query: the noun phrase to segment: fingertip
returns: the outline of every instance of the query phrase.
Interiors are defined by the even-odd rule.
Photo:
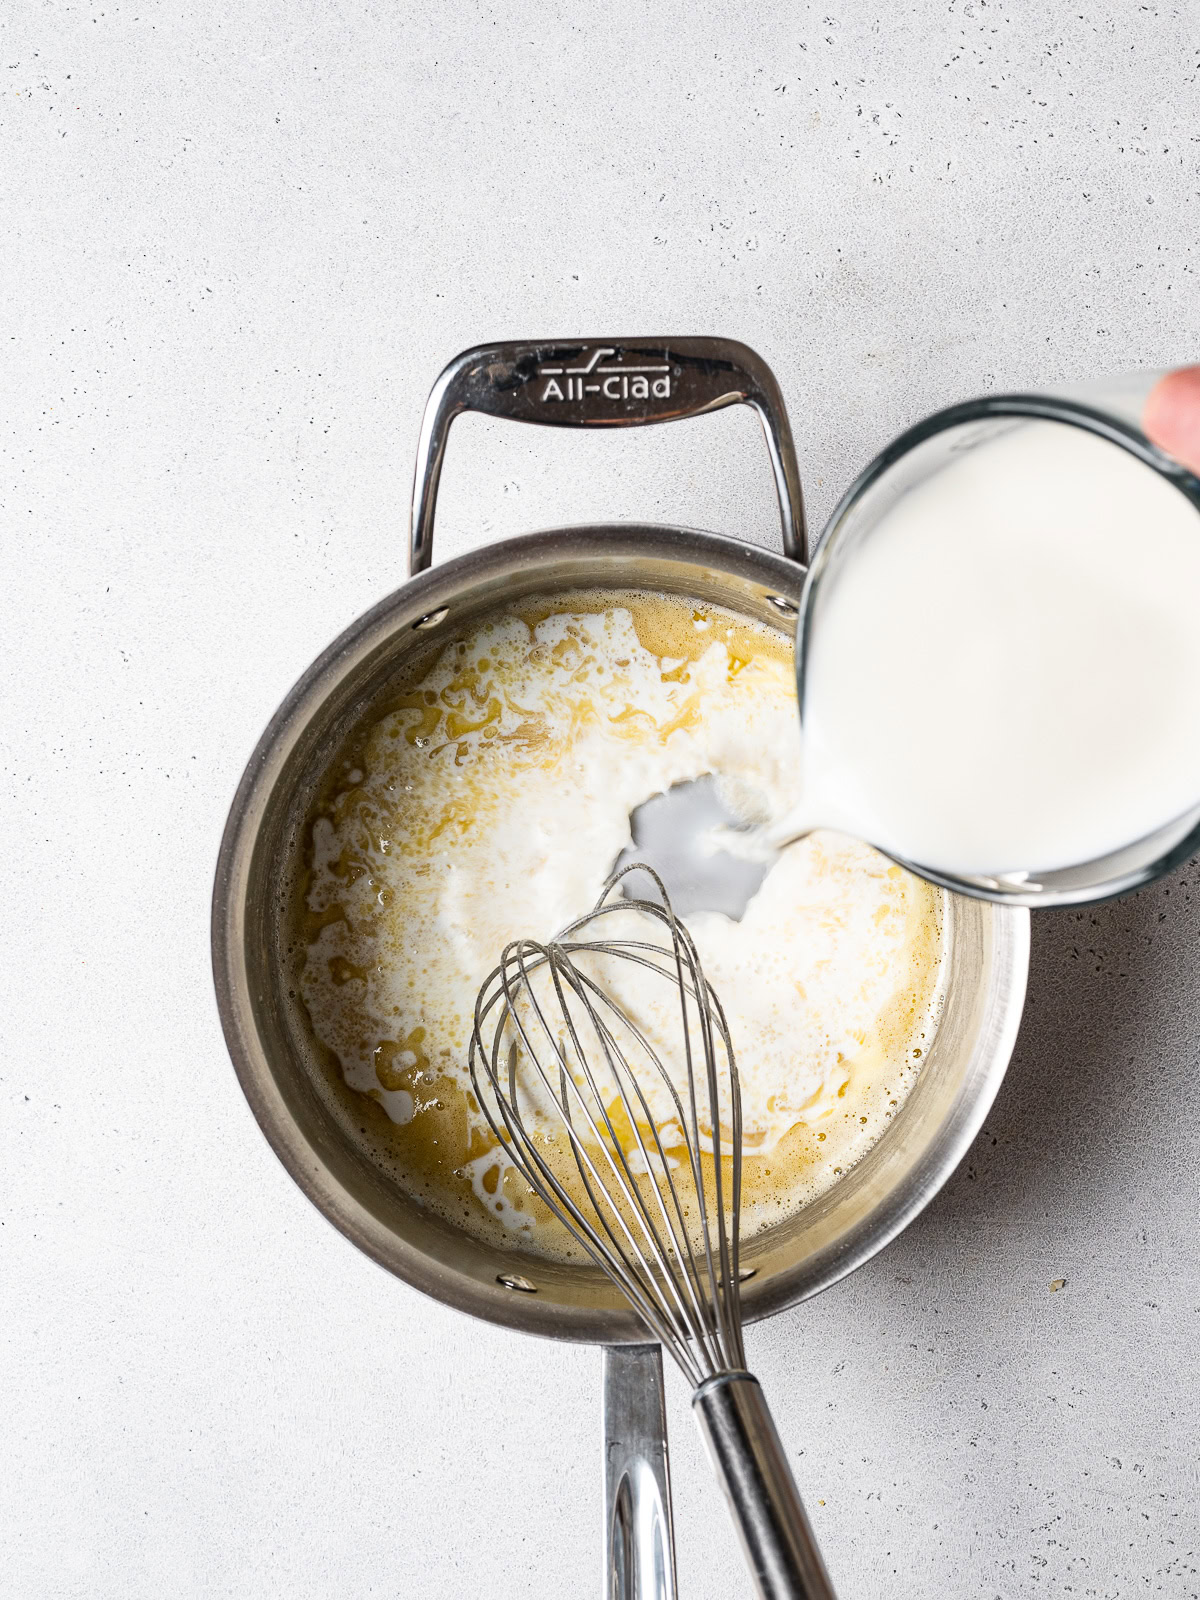
[[[1157,383],[1148,396],[1143,413],[1143,425],[1148,438],[1192,471],[1200,474],[1200,365],[1179,369],[1168,374]]]

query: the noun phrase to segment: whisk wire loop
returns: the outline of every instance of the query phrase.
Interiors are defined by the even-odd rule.
[[[588,1256],[617,1283],[651,1334],[667,1347],[692,1381],[743,1367],[739,1289],[738,1221],[741,1181],[741,1108],[736,1064],[725,1013],[706,978],[692,934],[676,917],[660,879],[644,865],[630,864],[612,876],[594,907],[545,945],[525,938],[508,944],[477,998],[468,1064],[480,1109],[515,1168]],[[638,1009],[637,990],[625,993],[623,970],[672,984],[678,993],[679,1026],[664,1047]],[[626,898],[613,891],[634,870],[652,878],[659,900]],[[564,1134],[575,1177],[557,1154]]]
[[[667,1277],[664,1284],[680,1315],[685,1335],[704,1344],[709,1332],[698,1287],[696,1262],[677,1184],[651,1184],[650,1188],[669,1239],[669,1246],[681,1259],[687,1257],[688,1272]],[[669,1171],[670,1160],[639,1079],[618,1047],[613,1033],[596,1010],[587,991],[593,992],[601,1003],[613,1009],[611,999],[588,977],[573,970],[569,981],[583,999],[618,1088],[628,1085],[628,1091],[643,1114],[651,1136],[657,1165],[652,1165],[637,1116],[628,1117],[637,1151],[647,1174]],[[603,1117],[613,1150],[632,1185],[636,1206],[654,1261],[667,1256],[668,1246],[659,1234],[641,1188],[635,1182],[624,1147],[606,1110]],[[686,1126],[683,1107],[662,1058],[630,1018],[618,1013],[657,1071],[669,1091],[681,1127]],[[602,1224],[606,1226],[604,1209],[588,1185],[588,1196]],[[573,1150],[582,1177],[586,1181],[579,1144]],[[694,1180],[702,1193],[702,1176],[692,1161]],[[572,1023],[573,1036],[586,1064],[586,1055]],[[679,1291],[682,1286],[688,1305],[680,1304]]]
[[[476,1032],[472,1050],[472,1072],[481,1106],[497,1138],[508,1144],[510,1157],[529,1183],[596,1264],[614,1276],[639,1313],[661,1340],[679,1337],[679,1327],[666,1324],[653,1295],[647,1296],[641,1274],[609,1227],[604,1210],[597,1214],[609,1238],[612,1253],[594,1233],[595,1222],[585,1215],[528,1132],[520,1116],[519,1093],[515,1083],[516,1041],[509,1042],[508,1054],[510,1086],[508,1096],[495,1092],[499,1123],[479,1085],[474,1064],[481,1048],[479,1023],[498,1003],[504,1007],[494,1035],[487,1076],[494,1091],[500,1082],[500,1055],[504,1047],[506,1023],[513,1024],[539,1081],[552,1095],[555,1088],[534,1047],[521,1014],[510,968],[516,964],[522,982],[528,984],[532,972],[552,959],[548,949],[529,940],[508,947],[494,977],[500,988],[477,1008]],[[547,1037],[559,1065],[560,1081],[572,1082],[559,1041],[547,1027]],[[616,1219],[637,1256],[641,1255],[619,1211]],[[593,1120],[591,1129],[597,1150],[605,1149]],[[534,997],[530,1004],[546,1023]],[[585,1164],[591,1164],[591,1154],[584,1152]],[[599,1185],[601,1175],[593,1169],[593,1175]]]

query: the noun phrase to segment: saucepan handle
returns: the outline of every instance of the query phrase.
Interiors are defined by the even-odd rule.
[[[807,562],[807,539],[800,481],[790,426],[778,383],[762,358],[744,344],[720,338],[511,341],[467,350],[447,366],[433,387],[425,410],[417,454],[410,535],[410,575],[430,566],[437,492],[450,425],[465,410],[511,420],[571,427],[619,427],[669,421],[696,416],[738,403],[753,407],[763,424],[775,478],[781,516],[784,554],[801,563]]]
[[[604,1438],[605,1565],[604,1600],[676,1600],[675,1567],[660,1345],[614,1346],[605,1348],[603,1412]]]
[[[760,1386],[748,1372],[724,1373],[701,1384],[693,1398],[693,1408],[713,1466],[723,1489],[761,1600],[835,1600],[835,1595]]]

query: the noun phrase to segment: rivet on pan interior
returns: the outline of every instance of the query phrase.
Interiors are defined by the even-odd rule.
[[[739,1269],[739,1282],[744,1282],[755,1276],[758,1269],[754,1267],[743,1267]]]
[[[449,607],[442,607],[420,618],[412,625],[414,629],[421,630],[430,629],[436,626],[444,620],[448,614]]]
[[[764,596],[770,604],[783,614],[793,616],[798,615],[798,608],[797,604],[780,595],[770,594]]]
[[[526,1278],[515,1274],[502,1273],[497,1275],[496,1281],[503,1286],[515,1291],[532,1294],[537,1292],[537,1287]]]

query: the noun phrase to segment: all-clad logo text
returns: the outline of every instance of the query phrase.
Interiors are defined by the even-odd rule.
[[[667,399],[671,394],[670,364],[628,364],[608,361],[615,353],[615,348],[596,348],[584,364],[568,366],[540,365],[538,375],[543,384],[539,397],[543,402],[581,401],[591,394],[597,394],[608,400]]]

